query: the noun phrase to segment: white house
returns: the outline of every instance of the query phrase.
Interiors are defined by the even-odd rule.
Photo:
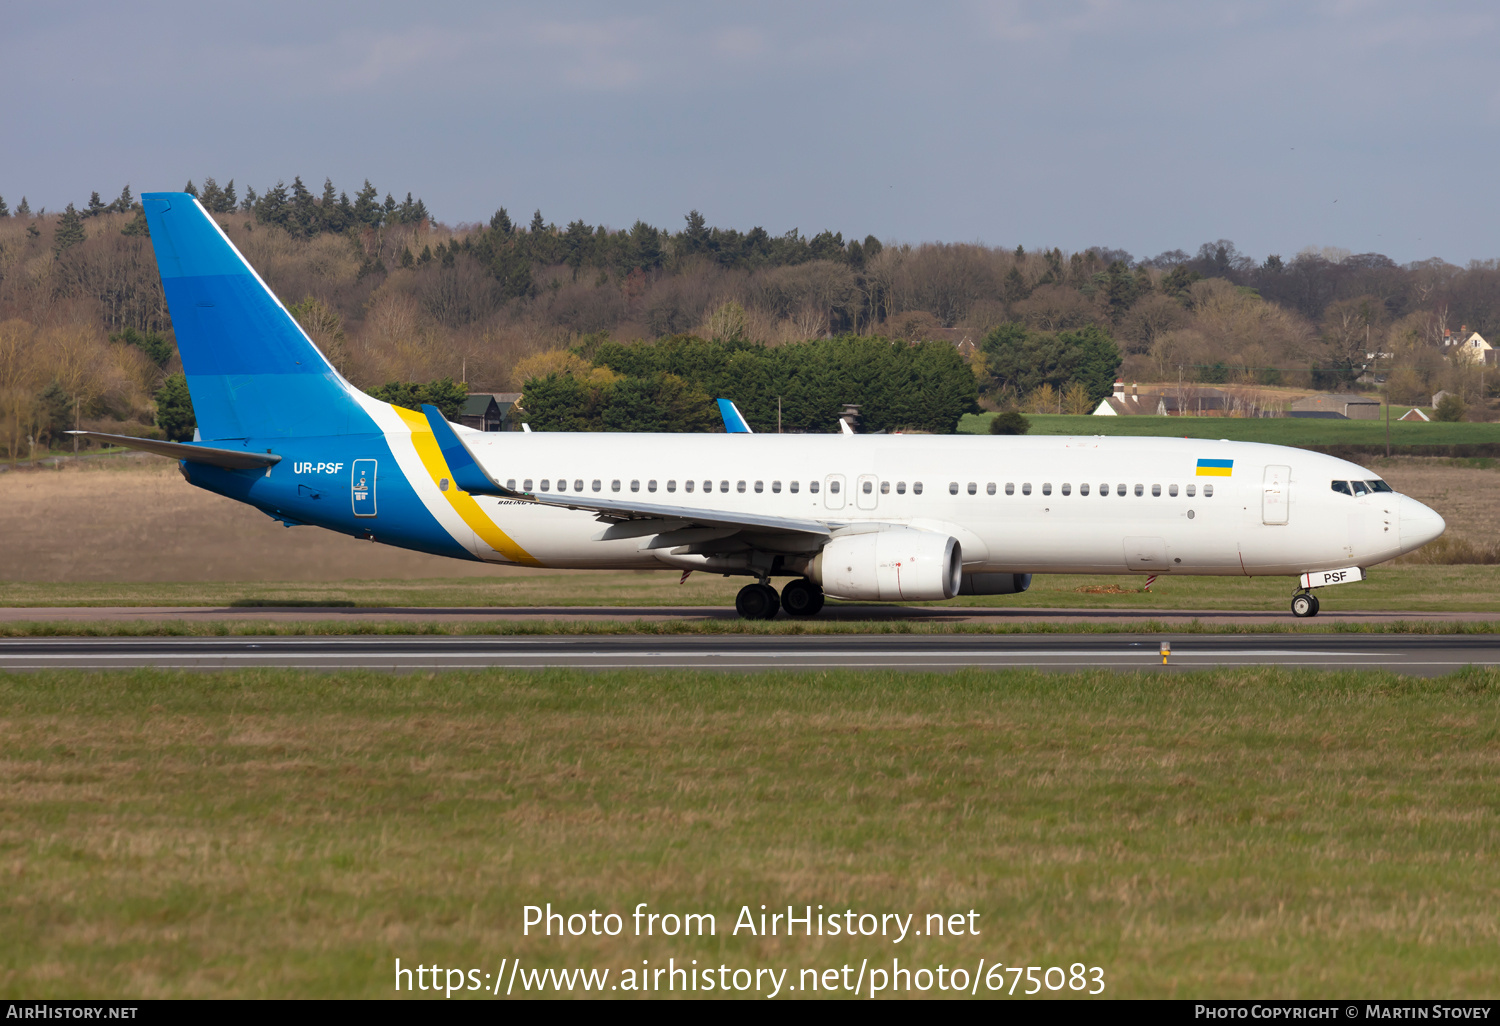
[[[1466,325],[1461,327],[1457,334],[1445,330],[1444,347],[1450,350],[1450,356],[1464,359],[1475,363],[1492,364],[1496,362],[1495,350],[1479,332],[1468,333]]]

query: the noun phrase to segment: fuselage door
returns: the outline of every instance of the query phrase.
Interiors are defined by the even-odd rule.
[[[352,462],[351,481],[351,488],[353,512],[356,517],[376,517],[376,481],[377,459],[357,459]]]
[[[877,507],[878,497],[878,478],[874,475],[860,475],[857,482],[856,501],[858,508],[865,510],[873,510]]]
[[[1290,466],[1270,465],[1265,468],[1263,482],[1263,523],[1267,525],[1284,525],[1288,523]]]
[[[843,475],[828,475],[825,480],[824,485],[825,507],[832,510],[843,509],[846,503],[845,486],[845,479]]]

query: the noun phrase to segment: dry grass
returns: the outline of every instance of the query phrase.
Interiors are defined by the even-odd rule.
[[[1492,783],[1500,769],[1496,672],[1470,671],[1440,680],[1253,670],[1177,676],[968,672],[949,676],[493,673],[403,677],[365,673],[59,674],[0,677],[0,729],[11,739],[0,762],[0,995],[11,996],[389,996],[394,961],[495,970],[501,958],[616,969],[691,957],[734,966],[825,967],[900,956],[906,965],[1083,962],[1104,967],[1112,996],[1487,996],[1499,986],[1495,853],[1500,840]],[[823,904],[840,910],[981,912],[980,938],[915,938],[900,946],[846,938],[666,940],[522,937],[521,905],[548,901],[564,909],[709,911],[726,925],[741,905]]]

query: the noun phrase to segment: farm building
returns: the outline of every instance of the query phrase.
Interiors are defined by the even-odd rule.
[[[512,415],[519,407],[520,393],[471,393],[460,409],[457,422],[478,430],[489,432],[520,429],[519,421],[513,421]]]
[[[1293,401],[1289,407],[1288,417],[1327,417],[1363,420],[1376,420],[1380,419],[1381,403],[1378,398],[1353,394],[1326,394],[1307,397]]]
[[[1199,386],[1141,391],[1138,385],[1132,385],[1127,393],[1124,381],[1115,381],[1113,395],[1103,400],[1092,413],[1101,416],[1141,415],[1220,415],[1227,409],[1227,397],[1222,390]]]

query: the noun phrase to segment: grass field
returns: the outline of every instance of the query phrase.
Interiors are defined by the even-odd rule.
[[[1029,673],[756,675],[451,673],[437,677],[276,672],[0,675],[5,747],[0,795],[0,994],[6,996],[390,996],[395,960],[494,971],[504,957],[541,965],[619,969],[693,958],[713,966],[821,969],[900,956],[904,965],[1100,965],[1111,996],[1488,996],[1500,988],[1496,872],[1499,675],[1475,670],[1436,680],[1259,670],[1175,676]],[[740,906],[767,904],[883,912],[979,912],[980,937],[755,939],[727,935]],[[521,906],[549,902],[564,910],[714,912],[721,933],[705,939],[522,937]]]
[[[1298,446],[1349,445],[1383,445],[1387,438],[1385,421],[1326,420],[1291,418],[1222,418],[1135,416],[1115,417],[1038,414],[1026,414],[1032,435],[1103,435],[1184,437],[1257,442]],[[1500,423],[1431,423],[1395,421],[1407,408],[1393,406],[1390,436],[1393,445],[1500,443]],[[958,428],[959,433],[987,433],[994,413],[964,414]]]

